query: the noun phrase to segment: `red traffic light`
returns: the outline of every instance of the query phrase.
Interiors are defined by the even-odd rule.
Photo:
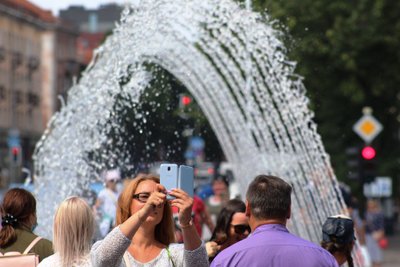
[[[12,155],[17,156],[19,154],[20,150],[20,148],[18,147],[12,147],[12,151],[11,149]]]
[[[191,97],[187,96],[182,96],[181,99],[181,103],[184,105],[182,106],[186,106],[189,105],[192,101]]]
[[[371,159],[375,158],[376,154],[376,152],[374,148],[370,146],[367,146],[363,148],[361,152],[362,157],[367,160],[371,160]]]

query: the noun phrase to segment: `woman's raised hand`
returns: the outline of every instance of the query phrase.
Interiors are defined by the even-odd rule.
[[[166,191],[163,185],[157,184],[157,188],[156,191],[152,192],[144,206],[143,209],[146,216],[146,217],[155,211],[156,207],[160,207],[165,203],[166,199],[166,195],[164,192]]]
[[[189,225],[191,221],[192,218],[191,213],[192,215],[193,198],[192,198],[184,191],[180,189],[174,189],[168,194],[175,197],[175,199],[171,200],[171,206],[175,206],[179,209],[178,220],[179,218],[179,223],[184,227]]]

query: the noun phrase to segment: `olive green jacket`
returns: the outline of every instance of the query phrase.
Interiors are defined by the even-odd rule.
[[[1,247],[0,252],[4,254],[8,252],[14,251],[22,253],[37,236],[30,231],[26,229],[20,229],[15,229],[17,236],[16,241],[10,245],[6,247]],[[48,240],[43,238],[37,242],[35,246],[31,249],[30,253],[34,253],[39,255],[39,261],[53,254],[52,242]]]

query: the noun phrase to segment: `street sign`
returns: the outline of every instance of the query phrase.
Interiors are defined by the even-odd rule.
[[[391,197],[392,195],[392,178],[390,177],[376,177],[374,182],[364,184],[364,186],[363,191],[365,196],[370,198],[373,197]]]
[[[12,129],[10,130],[9,130],[7,142],[9,147],[19,147],[20,145],[20,140],[19,131],[16,129]]]
[[[383,127],[381,123],[374,117],[370,114],[365,114],[354,124],[353,129],[366,143],[369,143],[382,131]]]
[[[203,150],[205,146],[205,142],[203,138],[199,136],[194,136],[190,138],[189,143],[190,147],[194,150]]]

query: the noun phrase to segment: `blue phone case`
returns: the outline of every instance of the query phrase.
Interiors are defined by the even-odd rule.
[[[160,169],[160,184],[164,186],[165,187],[167,191],[178,188],[178,166],[175,164],[161,164]],[[167,195],[167,199],[173,199],[174,197]]]
[[[193,197],[194,193],[194,175],[193,168],[189,166],[181,165],[179,168],[179,173],[178,180],[179,188],[184,191],[191,197]]]

